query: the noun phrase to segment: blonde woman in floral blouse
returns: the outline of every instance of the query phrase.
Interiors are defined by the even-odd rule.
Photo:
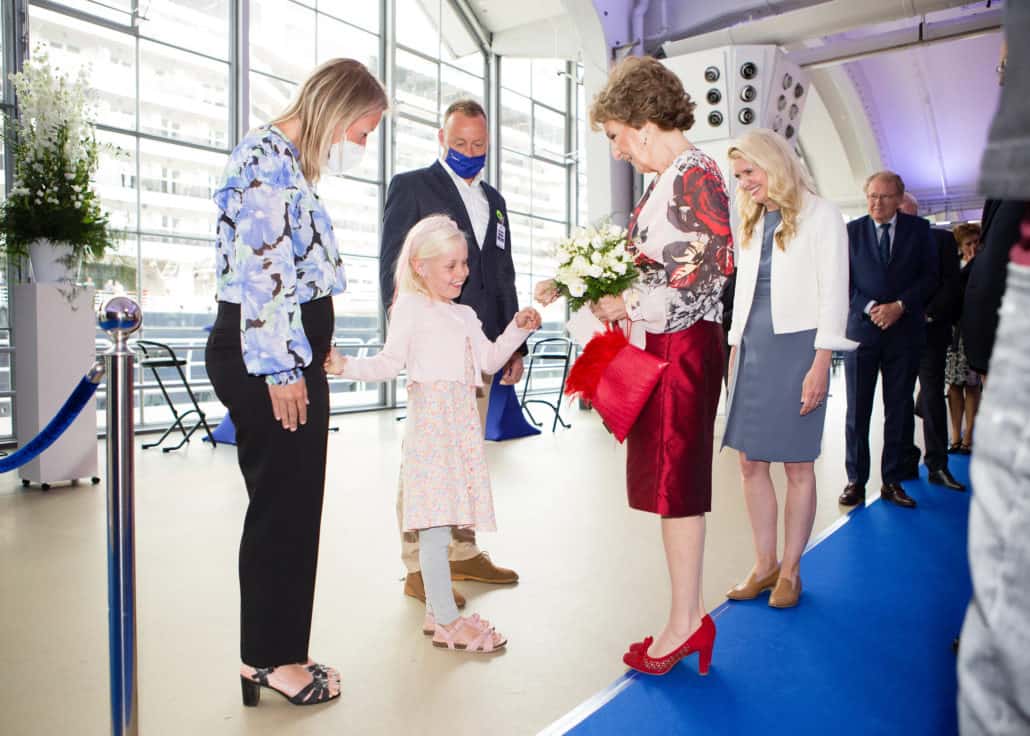
[[[368,136],[375,130],[389,102],[383,88],[360,62],[335,58],[316,69],[301,88],[297,97],[277,120],[246,135],[230,156],[223,185],[213,195],[219,210],[216,241],[218,314],[207,345],[206,366],[217,396],[228,409],[236,430],[239,463],[249,497],[239,554],[241,602],[241,680],[244,705],[257,705],[261,687],[268,687],[298,706],[325,702],[340,695],[340,679],[337,670],[310,661],[308,652],[324,483],[329,407],[327,382],[323,367],[334,329],[332,296],[343,292],[346,282],[331,220],[314,187],[322,174],[345,171],[359,162]]]

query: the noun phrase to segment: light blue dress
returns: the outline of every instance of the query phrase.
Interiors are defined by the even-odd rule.
[[[771,271],[774,232],[781,220],[780,211],[766,212],[758,275],[753,301],[738,349],[730,391],[729,410],[723,445],[745,453],[749,460],[771,462],[809,462],[819,457],[825,416],[825,404],[805,416],[800,415],[802,384],[815,356],[815,330],[774,335],[771,310]]]

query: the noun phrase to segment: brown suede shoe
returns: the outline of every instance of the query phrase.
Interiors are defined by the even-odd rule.
[[[497,566],[492,562],[486,552],[482,552],[475,557],[468,560],[450,562],[452,580],[465,580],[495,584],[509,584],[517,582],[519,577],[515,571]]]
[[[776,585],[779,578],[780,568],[778,565],[770,574],[761,579],[757,579],[752,571],[745,582],[737,585],[726,593],[727,598],[740,601],[754,599],[764,591],[772,589]]]
[[[781,577],[779,578],[773,591],[768,600],[768,606],[775,608],[790,608],[797,605],[801,594],[802,588],[800,576],[799,575],[793,583],[787,578]]]
[[[404,594],[414,598],[424,603],[426,602],[426,597],[423,579],[420,571],[407,574],[404,585]],[[466,599],[460,592],[452,588],[453,597],[458,608],[464,608],[466,604]]]

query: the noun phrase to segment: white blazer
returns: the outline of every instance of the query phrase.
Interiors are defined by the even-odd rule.
[[[805,193],[796,232],[784,251],[773,245],[771,268],[771,309],[774,334],[784,334],[816,329],[814,349],[853,351],[859,344],[845,337],[849,305],[849,250],[847,232],[841,212],[836,205],[811,193]],[[750,240],[746,242],[737,237],[741,245],[736,254],[737,271],[731,329],[728,338],[729,345],[739,345],[751,308],[757,281],[761,251],[764,216],[756,224]]]
[[[418,382],[443,381],[465,382],[465,353],[466,339],[471,343],[474,368],[474,386],[482,386],[481,374],[499,371],[532,331],[519,328],[513,320],[494,343],[484,335],[480,321],[471,307],[437,300],[415,293],[407,293],[399,296],[392,308],[386,344],[378,354],[369,358],[348,358],[342,376],[346,378],[363,381],[383,381],[395,377],[406,367],[409,381]]]

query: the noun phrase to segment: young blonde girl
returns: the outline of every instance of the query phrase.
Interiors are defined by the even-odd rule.
[[[496,530],[490,483],[484,455],[483,432],[476,405],[476,387],[481,385],[481,374],[497,372],[540,323],[541,317],[532,307],[521,310],[494,343],[488,341],[472,308],[454,303],[469,273],[466,238],[453,221],[445,215],[433,215],[418,222],[407,235],[396,268],[397,299],[392,307],[387,340],[382,351],[372,358],[349,358],[332,351],[325,362],[326,372],[361,381],[389,381],[406,367],[408,402],[402,468],[404,531],[418,531],[427,605],[424,633],[432,632],[434,646],[476,652],[491,652],[504,646],[507,640],[477,615],[460,617],[452,592],[448,551],[452,526],[473,527],[478,531]]]

